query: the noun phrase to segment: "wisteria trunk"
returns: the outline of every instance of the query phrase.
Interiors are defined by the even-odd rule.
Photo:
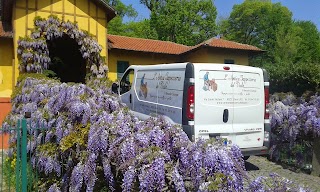
[[[313,149],[312,166],[312,172],[311,174],[315,176],[320,176],[320,137],[315,137],[313,143]]]

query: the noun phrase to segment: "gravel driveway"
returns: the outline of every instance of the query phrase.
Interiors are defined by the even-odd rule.
[[[286,178],[300,185],[303,185],[307,187],[311,190],[315,192],[320,192],[320,177],[317,177],[303,173],[302,172],[298,173],[291,171],[288,169],[284,169],[282,166],[270,161],[265,157],[257,156],[251,156],[245,163],[246,168],[248,172],[250,178],[252,179],[256,178],[260,176],[269,176],[270,173],[276,173],[281,176]]]

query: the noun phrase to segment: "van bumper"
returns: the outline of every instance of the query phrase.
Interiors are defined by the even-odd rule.
[[[248,148],[240,149],[243,155],[244,156],[259,155],[265,155],[269,153],[269,148],[265,146],[261,146],[263,147]]]

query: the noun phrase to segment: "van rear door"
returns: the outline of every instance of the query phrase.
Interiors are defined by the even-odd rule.
[[[232,140],[233,129],[232,125],[233,117],[233,98],[232,75],[232,71],[228,70],[224,70],[224,65],[216,64],[194,64],[195,78],[195,111],[194,120],[195,136],[196,138],[201,137],[205,138],[221,136],[229,140]]]
[[[239,66],[235,65],[232,66],[233,76],[233,83],[234,101],[233,124],[233,128],[235,135],[234,140],[240,148],[262,147],[264,138],[264,86],[263,73],[262,69],[258,68],[243,66]]]
[[[244,66],[221,64],[194,64],[195,74],[195,114],[194,121],[196,137],[202,137],[206,138],[219,136],[239,145],[240,148],[259,147],[263,146],[264,122],[264,104],[263,100],[264,96],[262,69]]]

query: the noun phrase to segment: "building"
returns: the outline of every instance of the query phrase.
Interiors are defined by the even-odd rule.
[[[262,50],[254,46],[239,43],[218,38],[213,38],[194,46],[188,46],[171,42],[147,39],[136,38],[114,35],[108,35],[109,51],[108,66],[109,64],[109,77],[113,80],[120,78],[125,69],[130,65],[141,65],[161,63],[188,62],[219,63],[247,65],[249,64],[249,57],[262,53]]]
[[[187,61],[196,62],[235,63],[244,65],[248,65],[248,60],[250,56],[264,52],[257,47],[219,39],[213,38],[195,46],[187,46],[170,42],[146,39],[135,38],[113,35],[107,35],[107,23],[116,16],[115,10],[106,3],[105,0],[0,0],[1,9],[0,32],[0,124],[11,108],[10,101],[10,97],[15,85],[19,72],[19,63],[17,55],[17,44],[19,37],[29,36],[34,28],[34,18],[38,16],[45,18],[52,14],[64,21],[78,22],[79,29],[90,32],[102,47],[101,55],[106,57],[106,61],[109,68],[109,76],[112,81],[119,78],[124,71],[129,65],[136,64],[149,64],[162,63],[183,62]]]
[[[116,14],[113,8],[106,4],[104,0],[0,0],[1,10],[0,33],[0,125],[8,112],[11,110],[10,97],[20,71],[18,70],[19,62],[17,56],[17,42],[19,37],[24,37],[31,34],[31,32],[34,27],[34,18],[38,16],[46,18],[50,15],[55,15],[63,21],[68,21],[77,22],[80,29],[87,31],[93,35],[102,47],[101,55],[107,57],[108,57],[107,41],[107,22],[114,18]]]

